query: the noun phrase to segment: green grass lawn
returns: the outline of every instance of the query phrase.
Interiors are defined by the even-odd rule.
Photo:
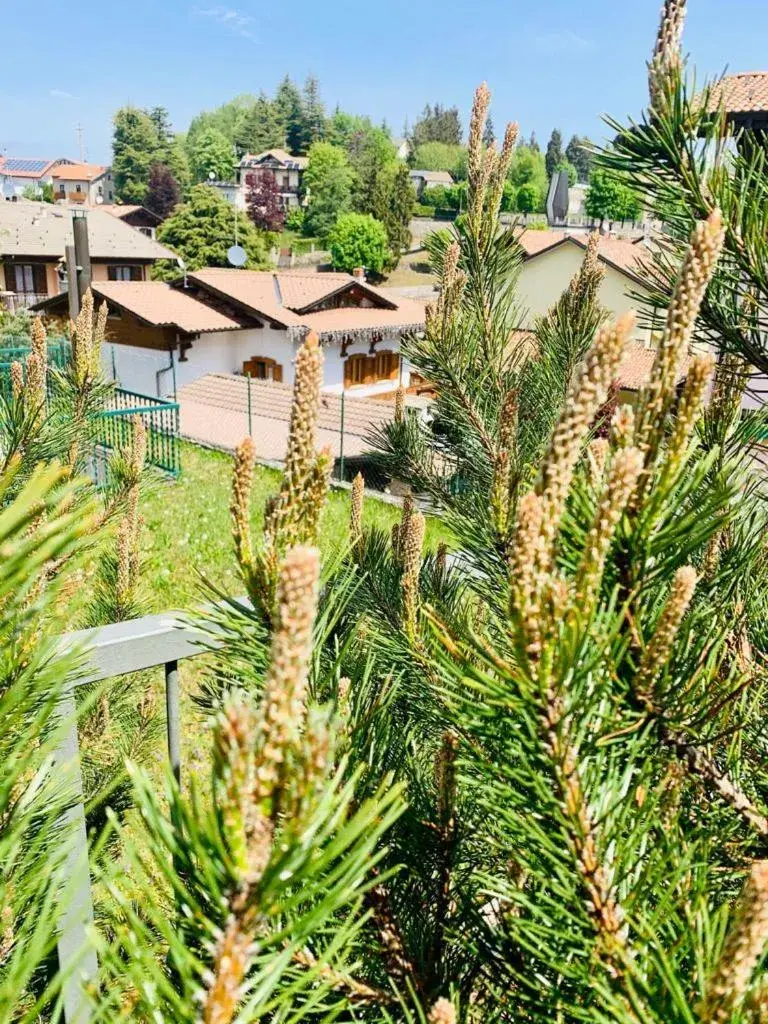
[[[151,613],[191,607],[205,598],[201,588],[201,572],[217,586],[231,594],[242,593],[233,551],[229,510],[232,462],[230,455],[182,442],[182,472],[178,480],[156,479],[146,495],[143,505],[144,580]],[[324,554],[330,554],[346,543],[350,497],[348,491],[331,491],[321,523],[321,546]],[[254,480],[253,526],[255,538],[260,530],[265,500],[279,489],[280,472],[257,465]],[[400,516],[400,508],[368,498],[365,507],[365,523],[389,529]],[[447,532],[438,520],[428,520],[427,543],[432,547],[442,540],[450,541]]]

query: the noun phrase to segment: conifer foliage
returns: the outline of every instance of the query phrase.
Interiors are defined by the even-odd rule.
[[[244,440],[235,459],[231,507],[234,547],[249,600],[228,599],[209,615],[219,649],[199,702],[212,724],[211,772],[181,787],[169,772],[161,795],[144,770],[131,766],[142,835],[112,819],[124,856],[97,870],[118,911],[96,937],[102,984],[88,993],[95,1019],[167,1022],[335,1021],[389,1024],[671,1024],[758,1024],[766,1019],[768,775],[765,768],[766,510],[752,444],[765,419],[739,417],[740,391],[721,373],[707,405],[716,365],[710,352],[693,346],[733,243],[728,211],[713,207],[691,224],[666,292],[665,323],[648,384],[637,405],[611,409],[618,369],[637,322],[632,312],[612,323],[600,307],[597,239],[590,239],[582,268],[550,313],[521,335],[514,288],[521,249],[498,215],[517,128],[508,126],[501,149],[482,143],[491,94],[481,85],[475,96],[469,133],[467,214],[430,243],[442,285],[421,337],[409,339],[406,356],[437,392],[430,420],[415,418],[398,390],[394,421],[379,437],[381,459],[392,475],[412,485],[391,534],[368,525],[362,477],[351,488],[349,544],[322,563],[317,545],[332,456],[316,451],[323,351],[311,334],[298,351],[285,475],[258,536],[251,533],[252,444]],[[652,69],[653,96],[666,96],[679,65],[667,47],[679,38],[678,5],[669,0]],[[453,531],[455,551],[427,550],[424,508],[439,511]],[[17,392],[38,389],[35,364],[15,374]],[[0,973],[16,1001],[27,979]]]

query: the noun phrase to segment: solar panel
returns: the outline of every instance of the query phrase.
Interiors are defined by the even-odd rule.
[[[3,169],[5,173],[24,172],[38,173],[43,171],[51,161],[43,159],[5,158],[3,165]]]

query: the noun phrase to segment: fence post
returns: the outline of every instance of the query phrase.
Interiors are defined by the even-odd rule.
[[[252,423],[252,408],[251,385],[251,373],[247,372],[247,397],[248,419],[248,434],[251,439],[253,438]]]
[[[345,423],[345,389],[343,388],[341,395],[340,435],[340,447],[339,470],[339,480],[344,481],[344,445]]]
[[[55,755],[57,770],[70,776],[71,804],[62,817],[70,846],[65,861],[65,881],[62,894],[63,903],[59,919],[57,947],[59,966],[64,979],[62,985],[63,1014],[66,1024],[88,1024],[92,1017],[84,989],[85,984],[97,982],[98,964],[95,952],[89,945],[86,928],[93,924],[93,912],[82,777],[80,765],[76,707],[73,691],[70,687],[60,701],[57,714],[63,726],[63,736]]]
[[[180,782],[181,760],[181,734],[178,661],[169,661],[165,666],[167,733],[168,750],[171,767],[177,782]]]

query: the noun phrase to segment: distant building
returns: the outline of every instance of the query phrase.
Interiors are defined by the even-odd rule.
[[[140,205],[120,204],[103,204],[101,208],[147,236],[154,239],[156,235],[156,230],[161,222],[161,218],[146,207]]]
[[[12,199],[22,197],[25,189],[31,186],[39,190],[45,185],[52,183],[52,172],[58,167],[65,164],[73,165],[73,162],[64,158],[53,159],[45,158],[20,158],[0,156],[0,194],[5,199]]]
[[[72,217],[76,212],[73,208],[32,201],[0,202],[0,291],[6,291],[5,304],[13,308],[31,306],[66,289],[65,247],[73,243]],[[87,210],[89,242],[93,281],[146,281],[153,264],[160,259],[178,260],[174,253],[139,231],[99,208]]]
[[[210,182],[228,202],[240,209],[246,209],[249,178],[258,178],[267,174],[273,174],[277,184],[281,205],[286,210],[300,206],[303,175],[308,163],[308,157],[294,156],[279,148],[274,148],[256,155],[246,153],[235,169],[235,182]]]
[[[446,171],[432,171],[415,169],[409,172],[409,177],[414,186],[418,198],[421,199],[424,192],[435,186],[442,186],[449,187],[454,184],[454,180],[450,173]]]
[[[54,168],[51,174],[54,190],[54,201],[92,206],[114,202],[114,185],[111,167],[100,165],[80,163],[70,163]]]
[[[588,235],[552,230],[525,230],[518,239],[524,254],[517,287],[521,307],[527,315],[522,327],[531,328],[537,316],[545,314],[568,287],[583,262]],[[638,305],[631,295],[639,293],[649,295],[648,284],[643,275],[641,265],[643,257],[648,255],[648,251],[641,241],[635,243],[603,235],[600,240],[598,256],[605,272],[599,293],[600,304],[617,318]],[[638,341],[647,346],[652,343],[652,332],[644,327],[638,327],[634,335]]]
[[[397,160],[406,161],[408,157],[410,148],[409,143],[407,138],[395,138],[392,140],[395,147]]]

